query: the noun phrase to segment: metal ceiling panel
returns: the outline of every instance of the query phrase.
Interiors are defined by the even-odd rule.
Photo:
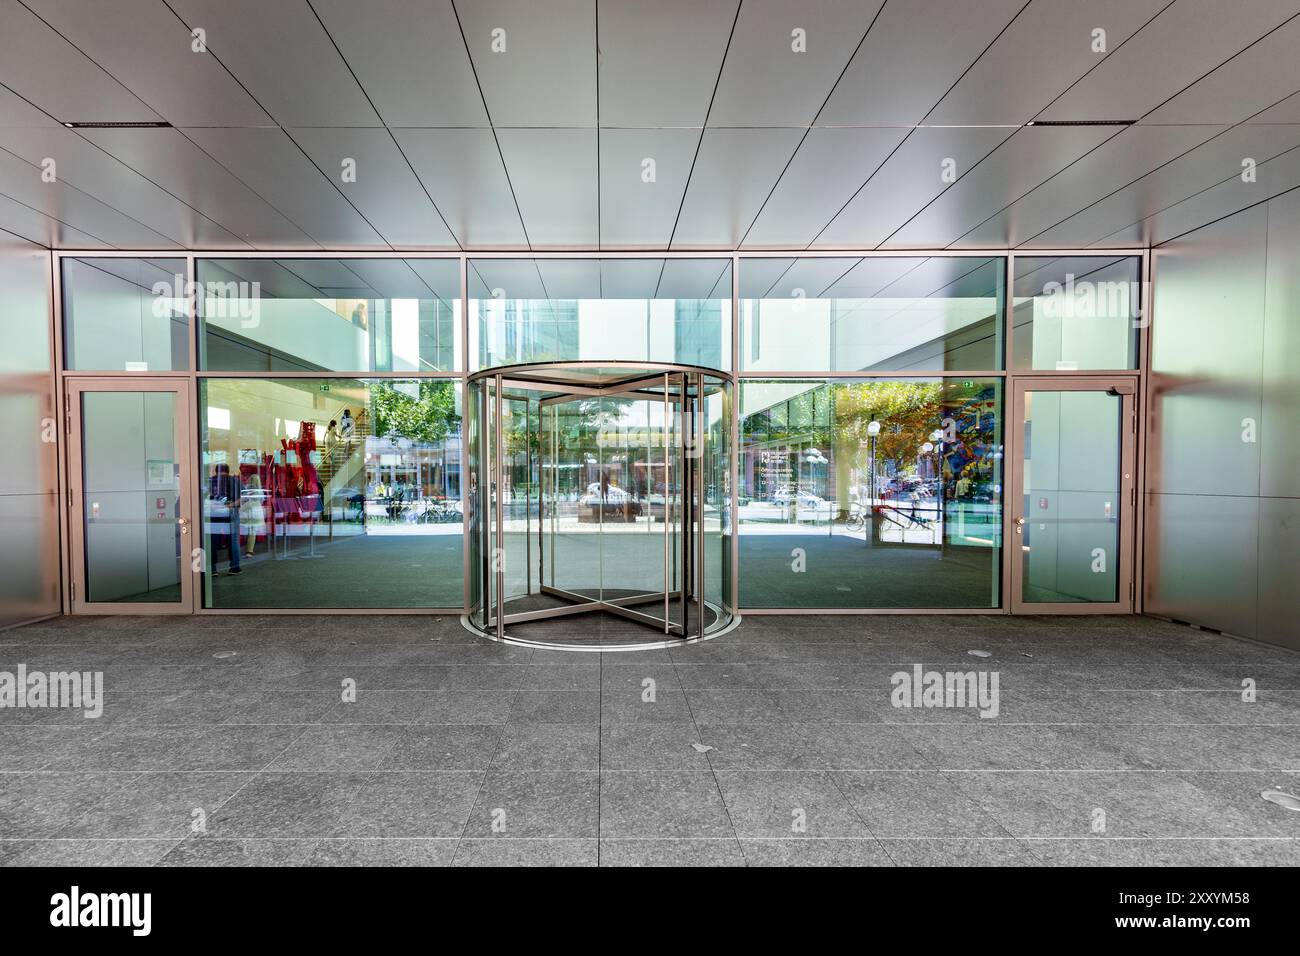
[[[0,128],[7,127],[60,127],[60,123],[5,87],[0,86]]]
[[[418,180],[386,129],[348,129],[298,128],[288,132],[322,171],[336,178],[343,193],[388,243],[394,246],[440,248],[454,248],[457,244]],[[355,181],[343,182],[343,162],[348,159],[355,160]]]
[[[882,5],[882,0],[863,0],[847,3],[842,0],[748,0],[741,8],[709,116],[709,125],[723,127],[768,126],[808,126],[813,120]],[[803,45],[803,52],[796,52],[795,45]]]
[[[381,122],[308,3],[268,2],[261,0],[169,0],[170,5],[190,29],[205,29],[208,53],[217,58],[282,126],[378,126]]]
[[[813,247],[842,248],[874,248],[950,185],[943,177],[946,161],[955,162],[955,172],[958,178],[1009,136],[1010,131],[1003,128],[924,128],[915,130],[889,159],[813,241]]]
[[[1120,48],[1116,49],[1092,72],[1042,112],[1041,119],[1058,120],[1139,119],[1299,12],[1295,0],[1252,0],[1248,3],[1233,3],[1220,0],[1176,0]]]
[[[176,248],[179,244],[167,236],[152,229],[64,180],[46,183],[41,180],[41,167],[0,149],[0,190],[5,195],[48,216],[120,247],[133,248]]]
[[[596,130],[509,129],[497,132],[507,171],[522,215],[529,242],[535,247],[593,247],[598,239]]]
[[[277,128],[243,129],[188,129],[181,131],[229,171],[270,202],[318,244],[330,248],[383,247],[385,243],[379,235],[284,132]]]
[[[744,238],[743,247],[788,249],[806,246],[909,132],[902,128],[819,128],[811,129]]]
[[[1295,93],[1264,111],[1250,118],[1250,123],[1300,123],[1300,93]]]
[[[16,0],[0,0],[0,82],[60,121],[158,121],[160,117],[48,25]]]
[[[305,246],[315,245],[305,233],[175,129],[88,129],[80,131],[85,137],[119,160],[238,237],[238,244],[273,245],[287,242]],[[214,244],[216,240],[196,237],[197,245]]]
[[[803,133],[797,129],[708,129],[704,133],[672,241],[676,248],[733,248],[738,244],[769,194]]]
[[[181,21],[155,0],[116,0],[110,3],[87,3],[82,0],[26,0],[26,5],[171,124],[179,126],[253,126],[270,124],[268,115],[213,57],[193,52],[191,33]]]
[[[1300,126],[1283,125],[1275,126],[1240,125],[1225,132],[1085,209],[1037,237],[1037,241],[1062,247],[1086,246],[1113,235],[1125,235],[1124,230],[1194,194],[1226,179],[1240,179],[1242,157],[1250,157],[1262,163],[1300,144]],[[1124,244],[1137,239],[1137,232],[1129,232]],[[1248,184],[1243,184],[1243,191],[1249,191]]]
[[[14,235],[47,248],[113,249],[110,243],[76,229],[0,193],[0,228]]]
[[[943,248],[978,224],[1026,194],[1120,130],[1114,127],[1027,127],[1019,130],[889,238],[886,243],[892,248]]]
[[[953,243],[954,247],[1020,245],[1069,217],[1090,203],[1139,178],[1220,131],[1221,127],[1134,127],[1128,128],[1019,200],[970,230]]]
[[[92,196],[110,200],[113,207],[170,239],[183,245],[216,244],[227,248],[248,247],[248,243],[186,204],[76,132],[58,126],[34,128],[0,128],[0,146],[39,167],[45,158],[53,158],[58,179]],[[129,133],[153,133],[159,130],[130,130]]]
[[[312,4],[385,123],[391,126],[448,127],[487,127],[487,116],[450,0],[413,3],[408,0],[312,0]]]
[[[460,244],[467,248],[526,248],[526,241],[522,223],[492,130],[464,129],[400,129],[392,132]]]
[[[1300,148],[1293,149],[1257,167],[1257,182],[1246,185],[1236,176],[1164,210],[1128,231],[1124,234],[1138,234],[1153,245],[1165,242],[1208,223],[1213,222],[1300,185]]]
[[[596,122],[596,77],[597,65],[595,0],[549,0],[545,3],[520,3],[515,0],[463,0],[455,5],[492,123],[499,127],[594,127]]]
[[[699,137],[699,131],[676,129],[646,130],[616,130],[602,129],[600,133],[600,248],[667,248],[686,187]],[[647,181],[647,160],[653,160],[653,181]]]
[[[1295,54],[1300,47],[1300,16],[1284,24],[1143,118],[1142,123],[1237,123],[1300,91],[1300,59]]]
[[[928,123],[939,125],[1023,125],[1118,47],[1171,0],[1090,0],[1086,4],[1073,0],[1035,0],[1012,23],[926,119]],[[1092,31],[1098,27],[1106,30],[1107,53],[1094,53]]]
[[[956,3],[951,0],[912,0],[906,3],[888,2],[816,122],[821,126],[910,126],[921,121],[1025,5],[1027,0],[982,0],[978,3]]]
[[[644,127],[703,126],[740,0],[698,0],[671,4],[647,3],[642,0],[606,0],[599,4],[599,106],[601,127]]]

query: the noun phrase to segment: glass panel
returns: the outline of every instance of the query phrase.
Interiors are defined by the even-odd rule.
[[[469,261],[471,351],[475,368],[553,361],[634,361],[673,362],[725,369],[730,367],[731,260],[715,259],[476,259]]]
[[[1022,599],[1026,602],[1114,602],[1118,600],[1120,475],[1122,443],[1122,397],[1099,391],[1026,391],[1025,400],[1023,476]]]
[[[223,608],[460,607],[463,600],[459,385],[451,380],[211,379],[203,382],[201,396],[203,538],[209,562],[205,582],[205,606]]]
[[[740,267],[741,367],[747,371],[942,371],[997,370],[1002,368],[1005,260],[1001,258],[929,257],[875,257],[867,258],[771,258],[743,260]]]
[[[0,468],[0,527],[4,527],[6,547],[0,562],[0,628],[58,612],[61,591],[59,584],[60,521],[57,466],[59,449],[49,432],[58,418],[51,367],[53,354],[49,293],[49,251],[10,246],[0,250],[0,286],[4,291],[4,348],[0,350],[0,420],[10,424],[6,437],[4,466]]]
[[[1140,257],[1017,257],[1016,266],[1014,305],[1014,367],[1018,369],[1049,370],[1131,369],[1136,367],[1136,329],[1142,310]]]
[[[68,370],[152,372],[187,369],[189,362],[185,259],[88,258],[62,260],[63,311],[65,363]]]
[[[177,423],[176,394],[172,392],[87,392],[82,394],[82,444],[85,538],[86,602],[177,603],[181,601],[180,457],[176,443]]]
[[[426,372],[456,370],[459,366],[459,261],[455,259],[371,259],[199,259],[196,272],[200,286],[200,367],[207,370],[254,371]]]
[[[998,606],[1001,538],[1002,461],[1001,382],[995,379],[871,379],[863,380],[750,381],[741,384],[739,508],[741,604],[753,607],[937,608]]]

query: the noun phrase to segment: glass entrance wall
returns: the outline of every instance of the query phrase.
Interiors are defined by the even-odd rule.
[[[490,465],[468,380],[498,366],[578,361],[590,371],[614,362],[678,364],[716,370],[701,396],[682,386],[692,414],[663,416],[657,403],[608,397],[548,410],[549,386],[500,398],[506,437],[500,519],[510,567],[537,568],[535,578],[510,575],[505,594],[526,597],[581,564],[561,557],[593,524],[577,520],[577,503],[597,485],[599,595],[618,565],[606,559],[618,532],[643,566],[667,523],[670,559],[683,554],[677,535],[688,523],[706,545],[705,560],[636,578],[646,593],[670,593],[700,568],[709,604],[760,609],[1004,608],[1012,596],[1000,570],[1003,467],[1003,404],[1014,383],[1079,370],[1091,375],[1129,370],[1142,396],[1145,256],[1124,251],[1066,250],[1023,255],[916,253],[755,254],[299,254],[295,256],[55,253],[62,309],[59,377],[65,385],[85,373],[187,380],[195,406],[178,420],[192,445],[195,509],[234,464],[243,508],[245,453],[284,459],[283,469],[329,470],[318,442],[342,410],[329,407],[329,392],[347,394],[356,411],[372,403],[371,387],[383,383],[418,407],[435,391],[468,399],[441,438],[411,439],[420,412],[399,408],[395,435],[369,435],[362,496],[367,539],[392,521],[384,502],[397,487],[407,516],[434,500],[449,517],[407,561],[358,559],[355,566],[387,583],[372,593],[307,570],[332,523],[339,544],[349,520],[324,501],[326,489],[279,497],[298,501],[276,540],[304,570],[284,574],[259,596],[235,586],[268,575],[269,537],[243,530],[239,575],[233,575],[230,534],[195,511],[195,541],[210,544],[192,608],[484,608],[489,587],[460,550],[495,530],[495,488],[474,509],[474,479]],[[870,433],[850,449],[850,394],[908,388],[938,390],[925,401],[938,421],[878,418],[877,452],[897,425],[917,449],[887,460],[870,454]],[[667,430],[671,448],[691,449],[695,428],[706,440],[690,499],[655,443]],[[874,572],[858,557],[842,568],[826,550],[852,534],[879,545]],[[558,525],[553,564],[544,564],[548,488],[558,517],[571,508],[572,527]],[[990,405],[970,436],[943,423],[972,399]],[[652,520],[619,524],[607,499],[622,494]],[[537,442],[548,426],[567,440],[548,457]],[[318,444],[302,461],[303,423],[313,423]],[[977,574],[956,575],[956,562],[980,552]],[[804,543],[767,555],[780,531]],[[227,435],[246,425],[255,438],[232,447]],[[776,589],[759,580],[774,569],[790,579]],[[908,558],[937,547],[940,562],[926,565]],[[316,389],[310,411],[295,408],[309,389]],[[207,514],[222,517],[220,494]],[[976,440],[984,450],[963,460]]]

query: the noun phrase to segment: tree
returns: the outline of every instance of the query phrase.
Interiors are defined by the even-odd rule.
[[[434,444],[440,443],[459,427],[460,417],[456,411],[454,383],[448,381],[422,380],[415,385],[416,395],[410,395],[411,383],[373,382],[370,387],[370,406],[374,425],[372,434],[382,438],[405,438],[415,442]]]

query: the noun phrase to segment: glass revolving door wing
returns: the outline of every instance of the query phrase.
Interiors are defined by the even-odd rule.
[[[470,538],[468,627],[486,636],[534,645],[618,649],[706,638],[732,625],[730,523],[722,519],[730,509],[730,381],[715,373],[678,367],[548,365],[496,370],[471,378],[469,398]]]

